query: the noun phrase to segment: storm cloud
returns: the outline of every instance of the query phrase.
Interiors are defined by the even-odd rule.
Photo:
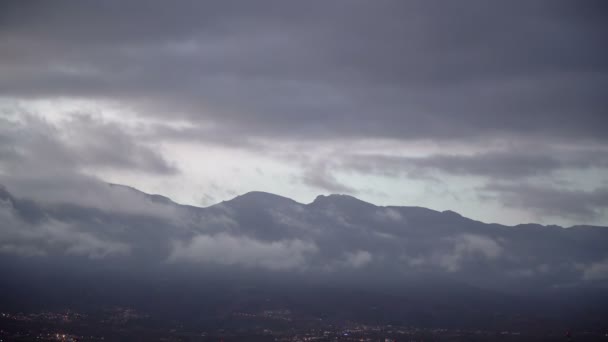
[[[426,138],[458,138],[504,134],[516,134],[595,139],[605,141],[604,122],[607,52],[602,43],[605,32],[604,5],[593,1],[580,4],[565,2],[508,3],[472,1],[457,5],[418,1],[387,1],[379,4],[362,1],[302,2],[263,1],[254,5],[237,1],[196,3],[186,2],[170,7],[161,2],[106,3],[62,1],[51,4],[9,2],[4,5],[2,30],[4,55],[2,59],[3,79],[0,89],[8,96],[66,96],[115,97],[136,103],[174,106],[171,115],[183,115],[198,122],[211,120],[236,130],[246,127],[250,134],[275,134],[305,137],[367,136],[403,139]],[[144,115],[165,115],[164,110],[149,110]]]
[[[608,84],[607,9],[602,1],[467,1],[453,4],[437,1],[228,1],[129,1],[58,1],[54,3],[5,1],[0,8],[0,182],[14,189],[25,184],[54,184],[56,179],[89,177],[146,187],[195,205],[193,198],[226,198],[228,193],[265,190],[311,199],[317,191],[357,194],[371,200],[403,203],[421,200],[429,207],[464,210],[470,215],[487,220],[505,221],[509,215],[486,214],[510,207],[521,211],[511,220],[546,219],[569,224],[579,222],[605,223],[599,192],[608,172],[607,95]],[[523,181],[566,198],[558,184],[569,182],[576,201],[592,204],[564,211],[566,200],[537,203],[536,192],[529,190],[530,200],[516,200],[513,190]],[[474,202],[469,206],[429,193],[428,187],[442,188],[439,193],[455,191]],[[491,204],[476,200],[490,189],[497,200]],[[214,191],[209,184],[228,184],[227,177],[240,183]],[[264,176],[252,172],[264,164]]]

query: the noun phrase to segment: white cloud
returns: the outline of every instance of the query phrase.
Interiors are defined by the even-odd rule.
[[[439,256],[438,261],[440,266],[451,272],[458,271],[463,265],[466,258],[475,256],[490,259],[496,259],[502,252],[502,248],[495,240],[483,236],[471,234],[464,234],[452,239],[453,245],[453,250],[449,253]]]
[[[608,279],[608,259],[598,262],[593,263],[590,265],[584,268],[583,275],[583,280],[604,280]]]
[[[197,235],[187,242],[176,241],[173,245],[173,249],[168,260],[171,262],[184,261],[219,264],[224,265],[236,265],[253,268],[263,268],[273,270],[288,270],[305,268],[308,256],[318,252],[318,247],[313,243],[295,239],[291,240],[269,241],[263,241],[245,237],[234,236],[222,233],[215,235]]]
[[[2,229],[0,229],[0,253],[24,256],[40,256],[52,254],[60,254],[84,256],[95,259],[104,257],[126,255],[130,253],[130,246],[126,243],[108,240],[97,236],[92,232],[81,231],[74,225],[54,220],[47,220],[37,223],[29,223],[22,220],[16,215],[10,202],[0,202],[0,219],[2,223]]]
[[[470,234],[463,234],[454,240],[455,242],[455,252],[458,254],[479,254],[491,259],[498,257],[502,252],[502,247],[494,240],[490,238],[478,235]]]
[[[370,263],[373,259],[372,254],[367,251],[359,250],[353,253],[347,253],[346,256],[346,260],[348,265],[354,268],[359,268],[364,266]]]
[[[67,172],[63,174],[58,174],[51,178],[41,174],[39,178],[37,172],[26,175],[17,174],[13,176],[3,178],[4,183],[9,191],[18,197],[35,200],[43,205],[72,204],[89,208],[93,208],[112,213],[155,217],[180,223],[181,217],[176,207],[152,201],[144,195],[126,187],[118,186],[111,186],[95,178]],[[40,173],[45,172],[40,169]]]
[[[376,212],[376,218],[381,221],[391,221],[396,222],[403,221],[403,217],[397,210],[389,208],[381,208],[383,209],[378,209]]]
[[[463,267],[467,260],[472,258],[495,259],[502,255],[503,249],[498,242],[490,238],[484,236],[473,234],[462,234],[455,237],[445,238],[444,242],[448,243],[450,247],[445,250],[437,250],[432,252],[427,256],[421,256],[413,257],[403,256],[402,259],[406,261],[409,265],[414,267],[431,266],[437,266],[449,272],[454,272],[458,271]]]

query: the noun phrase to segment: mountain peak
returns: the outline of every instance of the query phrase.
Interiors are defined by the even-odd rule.
[[[361,200],[355,197],[349,195],[341,194],[332,194],[328,195],[318,195],[315,199],[310,205],[326,205],[330,204],[344,206],[344,205],[353,206],[375,206],[374,204],[367,202]]]
[[[165,204],[169,205],[176,204],[173,200],[163,195],[147,193],[133,187],[121,184],[111,183],[107,183],[110,187],[123,190],[130,191],[134,193],[142,196],[148,199],[153,202]]]
[[[444,215],[453,217],[458,218],[462,218],[464,217],[460,214],[454,211],[450,210],[446,210],[442,212]]]
[[[284,203],[288,202],[291,203],[295,203],[295,201],[289,198],[274,194],[266,192],[260,191],[251,191],[224,202],[245,203],[255,203],[265,205],[279,203]]]

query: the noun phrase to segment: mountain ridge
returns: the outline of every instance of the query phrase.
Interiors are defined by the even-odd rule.
[[[272,198],[276,200],[283,200],[300,205],[306,206],[310,206],[320,202],[334,200],[342,200],[346,199],[379,208],[396,208],[419,209],[439,214],[444,214],[490,225],[496,225],[514,228],[524,226],[540,226],[546,228],[559,227],[557,228],[568,229],[585,227],[604,228],[608,228],[608,226],[580,224],[568,226],[564,226],[553,224],[542,224],[534,222],[527,222],[510,225],[494,222],[487,222],[471,218],[450,209],[442,211],[425,207],[412,205],[377,205],[373,203],[362,200],[352,195],[336,193],[326,195],[322,194],[316,196],[314,200],[308,203],[300,202],[288,197],[264,191],[253,190],[226,200],[205,206],[200,206],[176,202],[169,197],[160,194],[148,193],[133,187],[126,185],[114,183],[107,183],[111,186],[116,186],[123,187],[138,193],[154,198],[158,197],[169,201],[173,204],[181,206],[202,209],[207,209],[219,205],[229,203],[235,201],[242,201],[251,200],[262,197],[265,198]]]
[[[162,298],[155,310],[161,312],[169,304],[178,312],[184,307],[199,311],[201,303],[223,298],[209,310],[217,310],[226,305],[245,307],[250,294],[236,290],[246,285],[266,292],[254,296],[259,303],[272,303],[298,311],[328,312],[337,317],[373,317],[377,311],[369,308],[376,306],[403,320],[416,319],[416,313],[439,307],[428,319],[429,324],[448,319],[459,321],[464,305],[472,322],[485,319],[499,309],[516,317],[522,306],[534,311],[544,303],[568,301],[574,313],[584,310],[592,317],[604,313],[597,303],[608,297],[608,228],[593,226],[576,226],[572,229],[525,224],[512,227],[475,221],[451,211],[437,211],[421,207],[376,206],[346,195],[319,196],[311,203],[303,204],[282,196],[261,192],[251,192],[208,207],[184,206],[164,196],[147,194],[131,187],[103,185],[79,201],[55,205],[23,197],[0,187],[0,273],[11,281],[0,285],[0,302],[10,302],[15,305],[65,302],[86,303],[92,298],[99,304],[113,300],[122,305],[126,286],[130,295],[142,299],[141,305],[149,305],[149,298]],[[106,288],[107,279],[115,279],[111,291]],[[319,296],[328,300],[330,304],[313,300]],[[177,293],[184,301],[173,305]],[[549,314],[560,304],[543,311]]]
[[[169,197],[162,195],[143,191],[131,186],[117,183],[104,183],[110,188],[115,188],[127,190],[144,197],[155,203],[164,204],[195,210],[202,210],[233,203],[242,203],[253,202],[257,205],[283,201],[286,203],[309,207],[317,205],[342,203],[347,202],[378,208],[413,210],[418,210],[432,214],[439,214],[448,215],[458,219],[462,219],[487,225],[497,226],[517,229],[520,228],[529,228],[540,227],[546,229],[608,229],[608,226],[580,224],[568,226],[564,226],[553,224],[542,224],[534,222],[521,223],[510,225],[494,222],[486,222],[468,217],[450,209],[442,211],[420,206],[392,205],[379,205],[359,199],[353,196],[345,194],[331,194],[327,195],[321,194],[317,196],[314,200],[308,203],[299,202],[288,197],[263,191],[250,191],[226,200],[205,206],[200,206],[180,203],[175,201]],[[0,199],[7,200],[33,203],[33,199],[16,196],[4,185],[0,183]]]

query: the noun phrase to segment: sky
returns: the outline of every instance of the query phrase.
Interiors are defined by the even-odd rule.
[[[308,204],[319,194],[346,193],[379,205],[421,206],[439,210],[449,209],[483,222],[608,225],[608,49],[606,45],[608,5],[603,1],[356,1],[111,1],[9,1],[0,4],[0,183],[17,195],[38,200],[70,202],[89,196],[98,182],[118,183],[167,196],[180,203],[207,206],[253,190],[275,193]]]

